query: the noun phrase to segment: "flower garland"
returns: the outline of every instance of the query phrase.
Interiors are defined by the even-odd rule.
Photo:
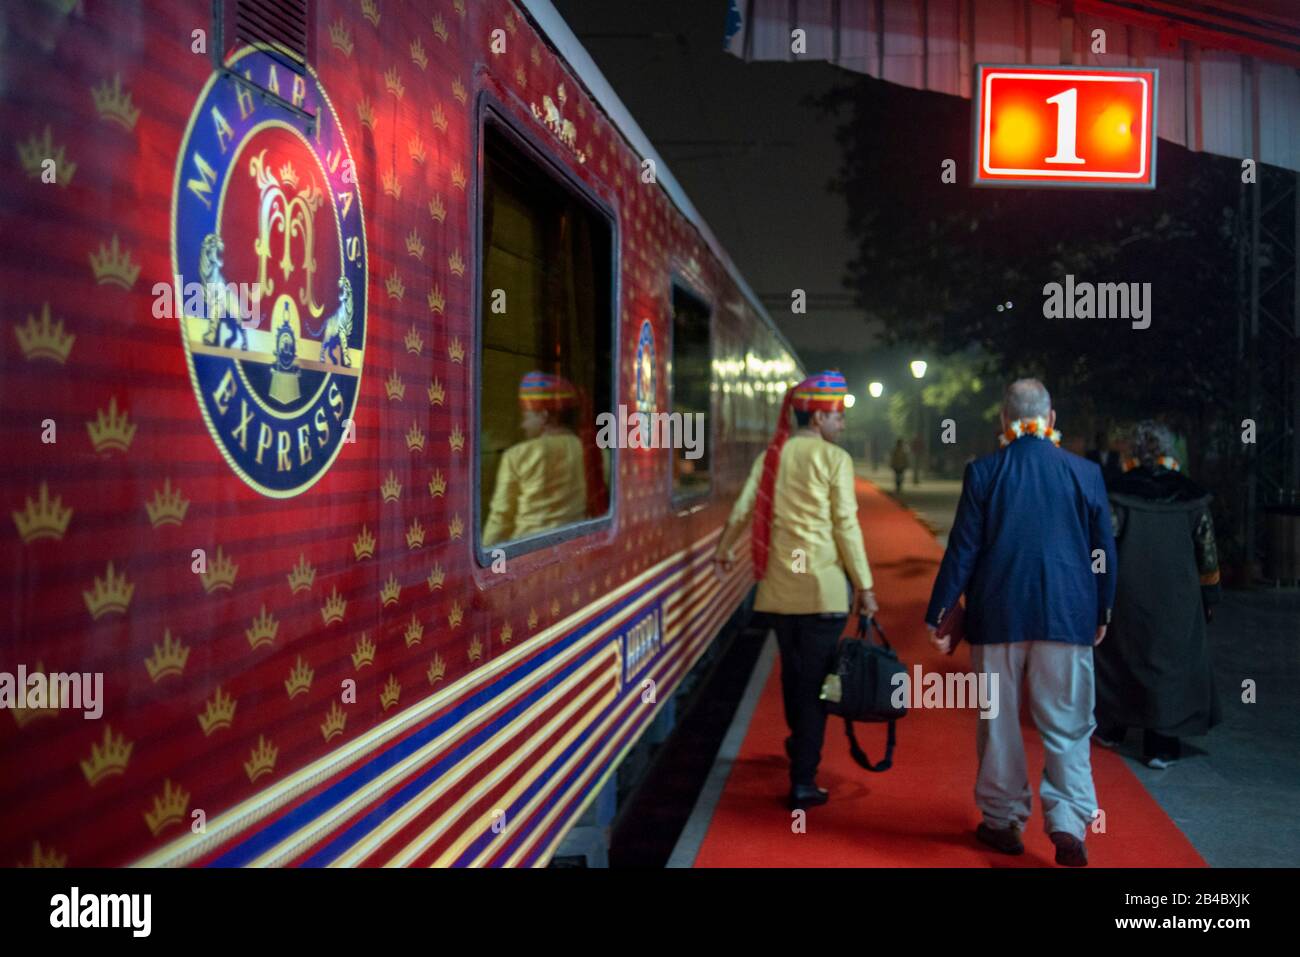
[[[1047,439],[1057,446],[1061,444],[1061,432],[1049,427],[1045,418],[1040,417],[1018,419],[1011,422],[1007,428],[998,436],[1000,446],[1005,447],[1024,435],[1029,435],[1042,439]]]
[[[1163,467],[1171,471],[1177,472],[1181,471],[1180,464],[1176,458],[1167,455],[1159,457],[1155,462],[1154,466]],[[1134,457],[1128,457],[1123,460],[1121,467],[1123,472],[1127,472],[1142,465],[1140,460]]]

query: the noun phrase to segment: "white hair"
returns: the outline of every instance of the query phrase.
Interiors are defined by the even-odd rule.
[[[1041,381],[1035,378],[1022,378],[1011,383],[1004,392],[1003,409],[1010,421],[1024,418],[1047,417],[1052,407],[1050,394]]]
[[[1152,420],[1145,420],[1134,425],[1132,441],[1133,454],[1144,466],[1153,467],[1162,456],[1172,456],[1174,449],[1174,437],[1171,431],[1161,424]]]

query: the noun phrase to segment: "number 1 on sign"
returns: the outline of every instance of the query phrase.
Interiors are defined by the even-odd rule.
[[[1082,164],[1086,161],[1076,155],[1077,99],[1077,88],[1071,88],[1045,100],[1049,103],[1058,106],[1057,140],[1057,150],[1054,156],[1046,158],[1045,162],[1056,163]]]

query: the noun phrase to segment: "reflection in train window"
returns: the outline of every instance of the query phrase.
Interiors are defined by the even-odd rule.
[[[612,231],[608,220],[574,190],[568,188],[494,123],[484,127],[480,400],[480,506],[482,546],[490,548],[607,514],[612,452],[596,448],[595,415],[612,410]]]
[[[693,432],[695,439],[690,448],[684,443],[673,451],[673,495],[675,499],[706,493],[710,486],[710,389],[712,365],[710,326],[710,311],[707,305],[675,284],[672,291],[673,319],[671,369],[671,413],[681,413],[683,423],[688,415],[700,415],[704,427]]]

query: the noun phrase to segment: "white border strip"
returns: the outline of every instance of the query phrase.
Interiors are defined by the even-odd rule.
[[[713,816],[749,728],[760,698],[776,659],[776,644],[773,634],[769,631],[731,723],[719,749],[714,763],[693,809],[665,866],[669,868],[688,868],[692,867],[707,834]]]

